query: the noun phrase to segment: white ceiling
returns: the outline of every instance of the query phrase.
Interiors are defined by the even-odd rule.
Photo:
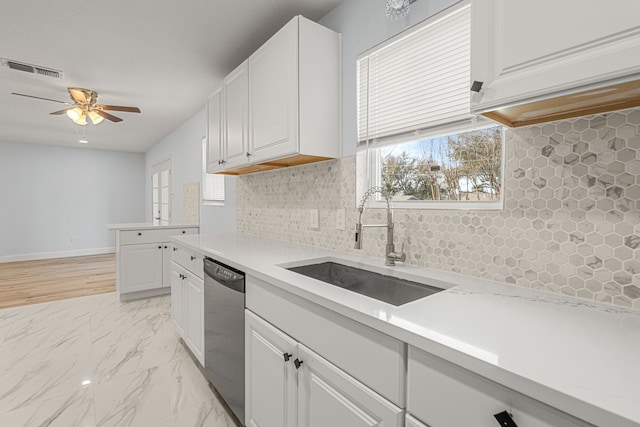
[[[21,72],[0,66],[0,141],[78,146],[78,139],[85,132],[91,148],[144,152],[162,139],[204,107],[206,99],[223,78],[297,13],[316,21],[339,4],[341,0],[115,0],[89,1],[49,0],[0,1],[0,57],[64,71],[64,79],[58,79]],[[125,120],[119,123],[104,121],[98,125],[77,126],[65,116],[53,116],[48,113],[65,108],[64,104],[10,95],[15,92],[69,102],[67,87],[84,87],[100,92],[98,103],[140,107],[142,114],[112,112]]]

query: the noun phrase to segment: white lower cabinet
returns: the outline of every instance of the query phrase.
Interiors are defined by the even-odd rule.
[[[171,266],[171,307],[172,319],[177,330],[189,349],[200,363],[204,367],[204,289],[202,255],[198,255],[180,246],[175,246]]]
[[[399,427],[403,425],[404,411],[302,344],[297,342],[247,309],[246,314],[246,425],[250,427],[323,427],[327,426],[338,427]]]
[[[399,408],[340,369],[301,344],[298,344],[298,363],[302,363],[298,372],[298,427],[319,427],[323,426],[342,427],[390,427],[403,425],[404,410]]]
[[[409,346],[408,377],[407,412],[430,427],[470,426],[479,427],[495,427],[499,424],[494,415],[506,412],[516,425],[523,427],[587,427],[591,425],[533,399],[427,353]],[[406,426],[422,426],[413,419],[413,423]]]
[[[184,336],[184,317],[185,313],[184,306],[184,290],[183,277],[187,272],[176,264],[174,262],[171,274],[171,309],[173,322],[181,336]]]
[[[164,271],[163,266],[164,252],[169,252],[163,249],[164,243],[147,243],[149,244],[128,245],[122,246],[120,254],[121,265],[120,269],[121,283],[121,293],[136,292],[159,288],[163,288],[163,279]]]
[[[297,342],[250,311],[245,310],[245,422],[248,427],[296,427],[297,382],[295,370],[293,363],[297,357]]]
[[[430,427],[425,424],[424,424],[410,415],[406,415],[405,423],[405,427]]]
[[[109,225],[109,228],[116,230],[116,291],[121,301],[155,296],[169,293],[171,284],[171,266],[172,254],[175,250],[175,246],[169,241],[173,235],[184,235],[197,234],[199,229],[197,226],[176,227],[156,227],[133,229],[122,229],[117,225]]]
[[[184,338],[187,344],[201,364],[204,365],[204,284],[203,280],[188,272],[184,282],[184,306],[185,314],[184,321]]]

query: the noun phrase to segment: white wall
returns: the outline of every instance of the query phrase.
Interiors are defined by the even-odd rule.
[[[390,20],[385,17],[384,0],[346,0],[320,20],[319,23],[342,34],[342,75],[343,83],[342,100],[343,120],[342,153],[343,157],[355,155],[357,144],[357,114],[356,59],[359,54],[388,39],[461,0],[424,0],[415,2],[411,6],[409,15],[403,18],[395,20]]]
[[[145,217],[146,221],[151,221],[151,194],[150,171],[152,166],[166,159],[171,159],[172,179],[172,219],[177,222],[183,219],[183,184],[202,181],[202,139],[205,135],[206,119],[205,109],[203,109],[152,148],[145,153]],[[235,177],[225,177],[225,188],[226,198],[224,206],[201,206],[200,215],[200,233],[219,231],[234,231],[236,226]]]
[[[137,222],[144,220],[144,154],[95,150],[85,147],[74,148],[22,143],[0,142],[0,261],[6,261],[86,254],[113,251],[115,235],[104,226],[108,223]],[[71,243],[71,237],[76,237],[77,243]]]

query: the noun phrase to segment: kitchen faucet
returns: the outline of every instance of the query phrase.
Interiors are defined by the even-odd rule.
[[[365,227],[387,227],[387,237],[385,261],[385,265],[390,266],[394,266],[396,261],[404,262],[406,258],[406,254],[402,252],[404,246],[403,242],[400,252],[395,252],[393,229],[394,231],[394,225],[392,217],[391,199],[388,193],[383,188],[374,186],[368,189],[363,196],[358,207],[359,215],[358,223],[356,224],[355,243],[354,249],[362,249],[362,232]],[[362,215],[364,210],[364,206],[368,199],[375,193],[379,193],[386,199],[387,209],[387,224],[362,225]]]

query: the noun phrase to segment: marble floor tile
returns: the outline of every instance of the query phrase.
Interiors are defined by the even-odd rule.
[[[35,402],[29,405],[16,410],[3,413],[0,413],[0,427],[96,427],[93,403],[93,390],[87,389],[54,398]]]
[[[112,426],[125,427],[235,427],[180,339],[171,320],[170,295],[121,303],[113,293],[0,310],[0,427],[108,427]]]

